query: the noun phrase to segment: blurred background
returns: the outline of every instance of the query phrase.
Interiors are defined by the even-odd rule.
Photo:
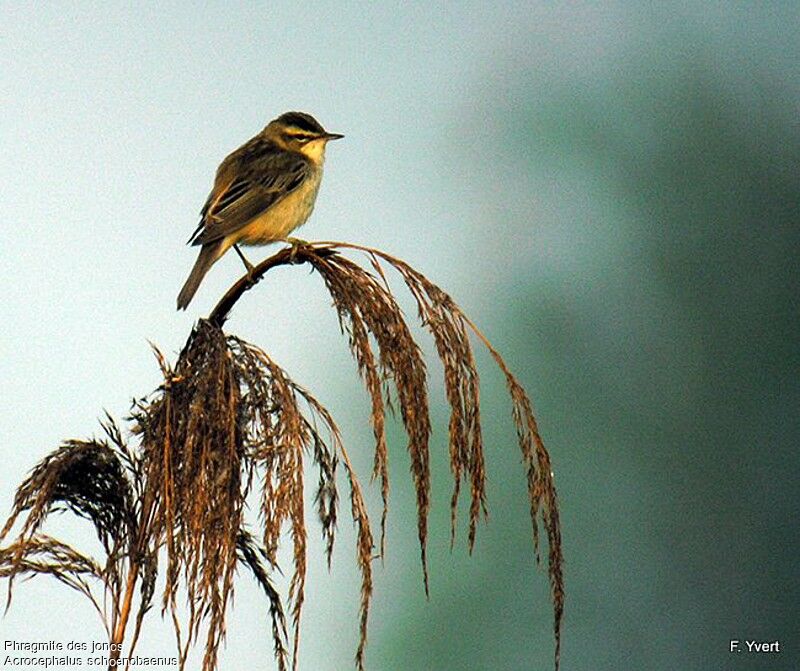
[[[4,318],[0,383],[0,512],[10,511],[14,489],[31,467],[66,438],[97,435],[103,410],[124,418],[132,397],[147,394],[160,383],[148,339],[174,359],[193,325],[242,271],[232,253],[213,268],[187,313],[175,313],[173,302],[197,252],[185,246],[220,160],[284,110],[306,110],[347,139],[329,147],[326,175],[315,213],[300,236],[372,244],[405,259],[450,292],[499,349],[530,392],[553,464],[561,500],[567,588],[562,669],[793,669],[799,665],[800,567],[798,548],[798,478],[800,166],[800,12],[796,3],[579,3],[558,9],[549,3],[373,3],[26,3],[0,2],[2,119],[0,263]],[[430,601],[423,595],[405,442],[392,426],[392,488],[387,558],[377,569],[366,662],[371,670],[552,669],[552,616],[545,573],[533,562],[524,478],[501,377],[481,350],[490,517],[468,557],[463,515],[455,550],[449,550],[446,410],[438,363],[430,364],[434,421]],[[320,279],[300,267],[277,270],[241,301],[226,328],[269,351],[299,383],[311,388],[336,416],[365,483],[372,466],[368,406]],[[358,577],[345,504],[332,570],[325,569],[318,525],[310,524],[311,554],[299,669],[351,669],[357,642]],[[104,640],[101,625],[86,603],[52,580],[18,584],[12,608],[0,621],[3,640]],[[241,575],[220,668],[272,668],[266,603],[248,576]],[[154,611],[146,622],[138,654],[172,655],[171,626]],[[729,654],[729,640],[781,641],[780,655]],[[88,526],[64,518],[49,530],[91,549]],[[374,485],[369,497],[377,522],[379,497]]]

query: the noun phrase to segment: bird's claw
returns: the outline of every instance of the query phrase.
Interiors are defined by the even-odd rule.
[[[290,264],[295,264],[300,262],[297,259],[297,253],[301,247],[306,247],[310,244],[307,241],[299,238],[291,237],[287,237],[286,240],[291,246],[289,261]]]

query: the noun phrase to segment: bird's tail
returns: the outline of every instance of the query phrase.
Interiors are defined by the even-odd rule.
[[[220,256],[219,252],[221,246],[219,242],[203,245],[189,276],[179,294],[177,300],[177,309],[186,309],[196,292],[201,282],[208,271]]]

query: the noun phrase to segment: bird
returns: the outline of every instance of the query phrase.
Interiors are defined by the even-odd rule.
[[[286,236],[307,221],[313,210],[322,178],[325,150],[328,142],[345,136],[327,132],[313,116],[304,112],[290,111],[273,120],[260,132],[226,157],[218,167],[212,189],[200,213],[200,222],[187,244],[200,247],[199,255],[177,298],[177,310],[186,309],[211,266],[233,246],[250,273],[253,269],[237,245],[264,245],[279,241],[297,242]]]

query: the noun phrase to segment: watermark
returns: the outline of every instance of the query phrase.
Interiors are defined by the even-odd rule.
[[[730,639],[730,653],[757,653],[761,654],[780,653],[781,649],[780,640],[770,641],[744,640]]]
[[[55,669],[63,669],[67,667],[85,667],[98,669],[119,668],[135,668],[162,669],[178,666],[178,658],[174,656],[169,657],[141,655],[121,656],[122,644],[110,644],[106,641],[56,640],[23,640],[5,639],[3,643],[0,658],[0,669],[24,668]],[[119,657],[114,658],[115,653],[120,653]]]

